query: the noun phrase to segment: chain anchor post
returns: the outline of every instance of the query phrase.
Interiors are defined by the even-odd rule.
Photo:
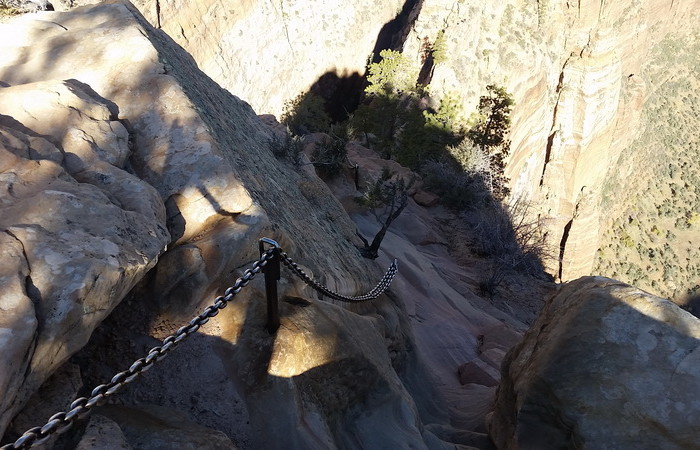
[[[261,238],[259,241],[259,248],[261,256],[265,251],[265,244],[272,246],[272,250],[271,257],[267,260],[267,264],[261,269],[265,277],[265,285],[267,304],[267,329],[270,334],[274,334],[278,329],[280,325],[279,308],[277,286],[277,282],[280,278],[281,274],[280,265],[281,258],[280,254],[281,250],[279,244],[274,240],[267,238]]]

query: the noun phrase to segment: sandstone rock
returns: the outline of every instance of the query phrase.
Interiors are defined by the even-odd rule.
[[[548,303],[521,343],[510,351],[503,366],[503,378],[498,391],[495,411],[489,429],[497,448],[658,448],[662,449],[696,448],[699,432],[700,400],[692,394],[700,387],[700,367],[697,363],[700,321],[670,302],[616,281],[598,277],[586,277],[567,284]]]
[[[403,448],[411,446],[424,447],[419,415],[415,405],[392,365],[400,363],[393,358],[403,358],[405,341],[390,328],[398,326],[396,314],[388,312],[377,318],[362,317],[324,302],[302,303],[284,301],[281,306],[282,324],[273,341],[263,328],[261,303],[236,306],[246,308],[248,313],[245,322],[230,320],[221,337],[226,340],[220,351],[225,351],[236,363],[231,365],[231,376],[244,387],[243,392],[257,408],[250,410],[256,448],[300,448],[321,447],[340,448],[355,445],[365,448]],[[276,415],[272,421],[268,411],[285,411],[284,416]],[[386,347],[377,347],[374,343],[388,340]],[[392,358],[387,348],[394,348],[398,354]],[[298,430],[292,435],[287,434],[289,429]],[[253,364],[262,359],[264,364]]]
[[[3,249],[14,263],[3,279],[18,292],[1,299],[12,299],[11,312],[0,319],[13,334],[13,344],[0,354],[8,361],[0,370],[1,381],[13,391],[22,384],[27,363],[22,357],[35,345],[45,354],[40,334],[50,329],[34,316],[32,280],[43,296],[38,309],[60,285],[39,285],[48,269],[83,270],[77,262],[61,264],[66,256],[80,262],[93,257],[105,265],[113,263],[111,246],[100,252],[88,248],[90,238],[118,226],[123,215],[143,215],[124,208],[140,197],[125,195],[136,182],[144,184],[148,199],[157,191],[161,210],[148,216],[147,224],[162,234],[154,256],[146,255],[125,281],[89,271],[90,279],[99,279],[100,289],[82,289],[115,301],[109,305],[77,304],[97,320],[84,323],[77,313],[57,322],[73,328],[74,334],[55,340],[62,359],[82,346],[92,330],[153,263],[169,239],[169,248],[158,265],[129,296],[136,312],[123,310],[126,326],[105,333],[109,338],[119,334],[122,344],[107,358],[87,358],[86,367],[110,375],[131,365],[135,342],[154,344],[141,330],[162,338],[221,286],[230,284],[233,273],[257,257],[256,240],[266,229],[320,281],[336,291],[352,294],[367,291],[380,276],[379,268],[358,256],[353,224],[317,176],[299,171],[289,162],[274,158],[269,144],[272,133],[247,105],[216,85],[166,36],[150,27],[129,4],[106,2],[94,7],[16,19],[0,30],[14,37],[0,42],[0,82],[13,95],[66,88],[66,101],[74,102],[90,113],[60,112],[66,128],[41,117],[30,123],[42,132],[14,125],[12,139],[30,143],[21,148],[24,160],[14,154],[1,166],[26,177],[36,191],[50,181],[51,191],[70,191],[48,219],[36,217],[50,205],[48,200],[22,210],[31,215],[20,224],[42,224],[61,236],[82,232],[82,242],[69,241],[45,262],[33,263],[40,244],[29,240],[28,225],[14,226]],[[250,288],[210,331],[202,331],[191,338],[203,352],[176,352],[162,363],[169,371],[153,371],[120,396],[142,402],[145,398],[196,415],[196,419],[230,435],[239,426],[244,444],[254,438],[272,448],[293,442],[319,446],[360,442],[376,447],[425,446],[418,409],[396,372],[419,368],[400,309],[392,300],[365,307],[377,317],[365,318],[331,304],[309,307],[306,314],[284,309],[282,322],[288,324],[277,340],[264,331],[261,293]],[[285,274],[282,285],[311,304],[317,295]],[[44,106],[23,100],[28,113],[3,110],[3,116],[21,115],[29,123]],[[103,168],[104,163],[139,178],[132,183]],[[21,405],[23,393],[3,414],[8,420]],[[37,388],[43,376],[23,384],[26,395]],[[425,403],[433,401],[430,386],[421,387]],[[230,405],[245,396],[245,403],[235,415]],[[240,337],[225,330],[248,324]],[[53,368],[41,360],[36,369],[48,374]],[[128,242],[118,241],[116,252],[131,250]],[[232,422],[253,414],[250,425]],[[91,53],[76,51],[90,41]],[[258,351],[263,343],[274,358]],[[191,399],[209,402],[197,409]],[[16,192],[29,189],[20,183],[15,183]],[[145,228],[135,237],[149,239]],[[182,362],[172,372],[169,361]],[[99,217],[87,216],[87,209],[95,210]],[[104,125],[115,123],[111,136]],[[75,214],[75,223],[60,222]],[[0,196],[12,206],[12,195]],[[129,267],[126,261],[117,260],[116,266]],[[33,155],[49,155],[36,162]],[[213,395],[200,397],[199,390]]]
[[[18,90],[22,89],[21,84],[53,79],[74,80],[71,85],[83,88],[83,92],[111,105],[114,116],[124,120],[132,128],[134,149],[129,161],[138,176],[157,189],[166,206],[169,227],[173,240],[185,241],[199,235],[223,217],[240,213],[252,206],[252,199],[231,172],[230,163],[225,160],[217,143],[176,80],[165,74],[166,68],[159,60],[158,53],[125,6],[101,4],[90,9],[92,15],[106,14],[107,19],[96,26],[83,12],[86,8],[78,8],[69,13],[45,13],[62,25],[48,26],[46,21],[32,21],[32,17],[21,17],[3,26],[4,32],[14,34],[19,40],[32,38],[32,33],[41,32],[44,38],[33,44],[32,52],[27,55],[12,42],[3,42],[0,63],[7,69],[0,71],[0,80]],[[69,118],[82,114],[99,118],[105,111],[82,110],[43,126],[46,133],[57,133],[53,142],[71,139],[77,144],[89,147],[90,140],[83,137],[80,130],[71,130]],[[94,48],[104,48],[106,52],[93,52],[88,55],[80,55],[80,65],[73,62],[78,55],[64,52],[87,39]],[[125,128],[118,124],[120,137],[126,139]],[[85,105],[76,101],[73,108],[79,109]],[[107,35],[103,30],[113,30],[117,35]],[[63,121],[67,126],[65,131],[60,129]]]
[[[164,208],[155,190],[123,170],[128,150],[124,126],[109,120],[108,108],[75,87],[60,82],[0,88],[0,202],[3,212],[0,222],[7,257],[1,269],[4,289],[0,304],[5,313],[0,320],[0,329],[6,330],[5,339],[0,340],[1,354],[8,359],[0,373],[0,430],[4,429],[12,416],[48,376],[87,341],[92,331],[146,272],[154,265],[167,242],[168,234],[164,227]],[[120,180],[119,188],[109,187],[113,180]],[[77,112],[76,107],[84,109],[85,114]]]
[[[399,0],[390,0],[380,2],[365,0],[342,6],[336,3],[310,3],[285,0],[277,3],[256,0],[248,1],[233,10],[221,0],[208,0],[184,6],[176,1],[139,0],[134,2],[154,27],[161,28],[192,55],[201,69],[224,88],[251,104],[257,112],[274,114],[279,117],[283,111],[285,102],[307,90],[325,74],[329,81],[351,82],[365,71],[367,59],[382,38],[388,42],[392,37],[381,30],[400,12],[404,2]]]
[[[77,446],[75,450],[106,450],[117,449],[132,450],[132,447],[127,442],[122,431],[114,421],[106,417],[99,414],[92,414],[90,418],[84,434]]]

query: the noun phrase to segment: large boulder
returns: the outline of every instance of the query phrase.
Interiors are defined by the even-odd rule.
[[[19,408],[50,374],[86,343],[94,329],[156,262],[168,242],[163,202],[153,187],[126,171],[128,133],[121,123],[114,121],[107,105],[94,99],[79,87],[65,82],[42,82],[0,89],[0,231],[2,262],[0,269],[0,283],[3,287],[0,297],[0,361],[0,432]]]
[[[700,388],[700,321],[671,302],[617,281],[599,277],[587,277],[565,284],[547,304],[538,319],[525,336],[523,342],[512,349],[503,364],[502,378],[489,431],[499,449],[579,448],[647,448],[666,449],[697,448],[700,431],[700,400],[695,394]]]

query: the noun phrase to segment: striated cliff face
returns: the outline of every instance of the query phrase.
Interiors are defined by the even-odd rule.
[[[698,1],[629,0],[618,2],[581,1],[573,2],[511,1],[493,4],[464,0],[427,0],[403,5],[412,11],[399,17],[400,4],[387,1],[349,6],[307,4],[282,0],[278,3],[246,2],[232,11],[214,2],[191,4],[185,13],[168,2],[140,2],[140,6],[154,24],[163,28],[194,56],[201,68],[224,87],[264,112],[280,113],[284,102],[310,87],[330,70],[341,76],[363,71],[364,63],[378,41],[388,46],[387,32],[393,35],[393,43],[420,64],[425,42],[433,43],[441,30],[445,30],[446,57],[433,68],[430,86],[432,95],[457,94],[467,115],[473,110],[488,83],[504,84],[517,101],[512,116],[512,150],[507,170],[514,194],[532,200],[549,228],[549,242],[560,260],[551,262],[550,270],[564,280],[590,273],[598,246],[601,211],[600,202],[602,182],[615,167],[620,153],[635,138],[648,86],[639,73],[652,48],[669,32],[680,32],[697,21]]]

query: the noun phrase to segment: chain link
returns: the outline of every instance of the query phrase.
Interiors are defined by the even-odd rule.
[[[69,429],[75,421],[87,415],[92,407],[103,404],[108,398],[136,379],[139,375],[149,370],[154,364],[162,359],[180,343],[216,315],[227,306],[228,302],[258,274],[272,256],[273,249],[268,249],[261,256],[233,285],[225,290],[224,295],[215,298],[214,303],[206,308],[186,325],[180,328],[173,334],[165,338],[160,345],[151,349],[146,356],[135,361],[126,371],[120,372],[113,376],[110,382],[98,386],[93,389],[89,397],[81,397],[72,402],[67,412],[60,412],[52,416],[44,426],[31,428],[14,442],[0,447],[0,450],[23,449],[40,445],[50,439],[54,433],[62,433]]]
[[[136,379],[139,375],[149,370],[154,364],[162,359],[180,343],[216,315],[256,276],[273,256],[274,248],[270,248],[261,255],[260,259],[254,262],[251,268],[246,270],[241,278],[225,290],[224,295],[215,298],[213,304],[206,308],[186,325],[173,334],[165,338],[160,345],[151,349],[146,356],[135,361],[128,369],[113,376],[110,382],[95,387],[89,397],[81,397],[72,402],[67,412],[60,412],[52,416],[44,426],[31,428],[14,442],[0,447],[0,450],[23,449],[40,445],[50,439],[54,433],[60,434],[69,429],[75,421],[87,415],[92,407],[104,404],[108,398]],[[339,294],[314,281],[283,250],[280,254],[282,262],[308,285],[325,296],[344,302],[362,302],[375,299],[388,289],[398,270],[396,258],[392,263],[383,277],[375,287],[366,294],[352,297]]]
[[[398,263],[395,258],[383,277],[373,289],[364,295],[356,296],[347,296],[337,293],[318,283],[312,279],[290,258],[286,252],[281,252],[281,257],[282,261],[288,268],[308,285],[325,296],[344,302],[355,303],[367,301],[375,299],[386,291],[390,286],[398,270]]]

